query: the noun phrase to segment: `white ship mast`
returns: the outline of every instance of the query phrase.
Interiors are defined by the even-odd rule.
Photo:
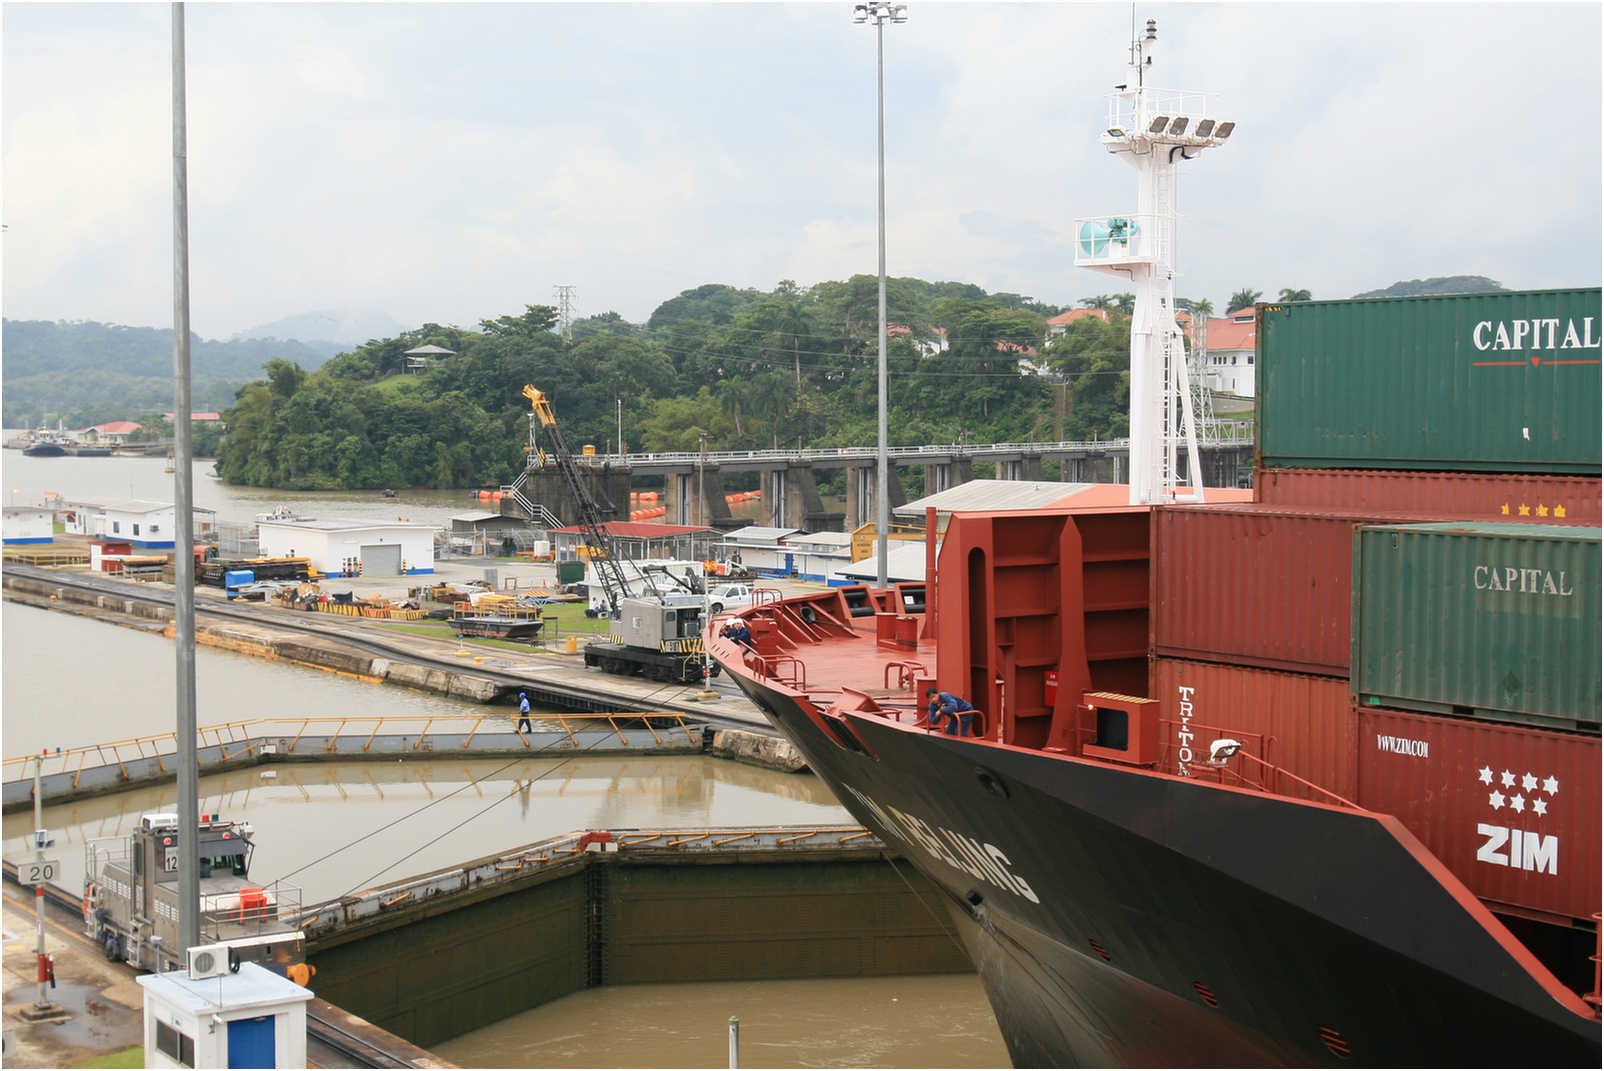
[[[1134,214],[1077,218],[1076,265],[1130,279],[1135,296],[1131,340],[1129,485],[1131,504],[1202,500],[1202,469],[1184,339],[1175,318],[1174,296],[1176,211],[1175,170],[1180,161],[1196,157],[1203,149],[1224,143],[1236,124],[1213,117],[1205,94],[1148,87],[1157,35],[1155,20],[1148,19],[1144,36],[1132,39],[1128,79],[1109,96],[1108,120],[1100,141],[1138,171],[1138,203]],[[1184,441],[1191,489],[1183,492],[1177,456]]]

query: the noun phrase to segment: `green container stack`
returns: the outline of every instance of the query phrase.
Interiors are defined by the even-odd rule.
[[[1519,525],[1513,523],[1447,523],[1360,527],[1354,541],[1351,682],[1359,704],[1455,714],[1597,732],[1600,726],[1601,664],[1600,528]]]
[[[1271,304],[1259,309],[1257,405],[1258,465],[1267,468],[1395,469],[1599,475],[1601,467],[1600,340],[1604,334],[1601,289],[1593,288]]]

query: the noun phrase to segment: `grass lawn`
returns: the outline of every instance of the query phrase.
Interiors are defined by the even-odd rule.
[[[143,1068],[145,1064],[142,1045],[135,1045],[115,1053],[107,1054],[73,1066],[80,1068]]]

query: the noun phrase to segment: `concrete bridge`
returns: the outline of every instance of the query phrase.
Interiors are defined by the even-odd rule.
[[[768,525],[816,530],[851,530],[876,518],[878,454],[873,446],[865,447],[585,455],[576,459],[595,493],[619,507],[614,519],[625,519],[633,478],[645,475],[662,477],[666,523],[733,528],[722,479],[724,472],[759,472]],[[976,462],[995,464],[997,479],[1043,480],[1049,463],[1058,465],[1057,479],[1068,482],[1124,482],[1129,458],[1128,439],[1039,443],[958,443],[888,448],[890,508],[906,503],[897,470],[912,467],[923,470],[925,495],[969,482]],[[530,517],[544,524],[573,524],[579,513],[557,469],[530,468],[518,487],[504,487],[503,512]],[[1206,486],[1246,487],[1251,479],[1253,446],[1251,422],[1221,422],[1209,441],[1200,445]],[[827,511],[816,486],[815,469],[847,469],[845,513]]]

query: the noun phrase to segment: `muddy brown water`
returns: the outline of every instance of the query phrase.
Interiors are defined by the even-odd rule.
[[[708,758],[554,756],[506,762],[491,760],[286,764],[201,778],[201,811],[248,818],[257,830],[253,876],[299,884],[308,902],[508,849],[575,829],[838,824],[852,819],[819,781]],[[742,1063],[750,1067],[1005,1067],[1008,1058],[976,975],[937,976],[608,987],[579,993],[438,1046],[441,1056],[468,1067],[726,1067],[729,1016],[742,1018]],[[75,746],[164,731],[174,722],[172,641],[87,619],[4,602],[0,607],[4,643],[0,745],[8,756],[43,746]],[[198,721],[303,713],[478,715],[484,708],[421,692],[361,682],[203,647],[196,654]],[[45,809],[69,889],[81,884],[86,839],[124,835],[142,812],[176,809],[175,787],[168,785]],[[34,824],[30,812],[3,819],[4,856],[17,859]]]

